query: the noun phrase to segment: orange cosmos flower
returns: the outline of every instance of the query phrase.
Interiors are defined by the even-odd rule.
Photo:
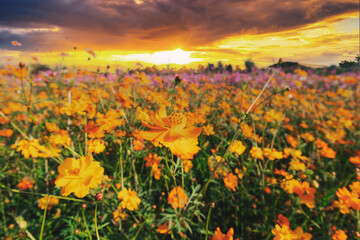
[[[356,167],[360,167],[360,156],[356,156],[354,157],[350,157],[349,160],[351,163],[356,165]]]
[[[340,188],[338,189],[336,193],[337,197],[338,197],[339,201],[334,201],[334,206],[339,208],[341,213],[343,214],[347,214],[350,212],[349,208],[351,208],[355,210],[360,210],[360,182],[354,182],[350,185],[351,193],[346,187]]]
[[[332,240],[346,240],[348,238],[344,231],[342,230],[336,230],[332,237]]]
[[[235,189],[238,184],[238,180],[237,176],[231,173],[230,173],[226,175],[223,180],[226,187],[231,189],[231,190],[235,192],[237,190]]]
[[[287,135],[286,137],[286,141],[294,148],[296,148],[298,144],[297,140],[292,136],[291,135]]]
[[[214,173],[215,178],[217,179],[219,178],[219,174],[225,176],[229,171],[227,167],[226,167],[224,163],[225,163],[225,159],[217,155],[213,156],[210,156],[207,163],[210,170],[210,171],[214,171],[217,170]]]
[[[95,58],[96,57],[96,53],[91,49],[90,48],[86,48],[85,51],[86,52],[88,53]]]
[[[226,235],[222,233],[219,227],[218,226],[214,234],[211,239],[212,240],[233,240],[233,236],[234,232],[233,228],[230,228]]]
[[[96,154],[100,153],[104,151],[106,147],[105,145],[105,141],[104,141],[101,139],[93,139],[88,141],[88,147],[87,149],[89,153],[96,153]]]
[[[70,158],[66,158],[63,163],[58,166],[58,170],[59,174],[55,182],[56,185],[62,187],[61,192],[62,196],[67,196],[74,192],[76,197],[82,198],[86,196],[89,192],[89,188],[96,188],[100,184],[103,177],[104,170],[105,169],[101,167],[99,162],[94,162],[91,154],[86,157],[81,157],[78,159]]]
[[[177,208],[182,209],[188,203],[188,199],[186,194],[182,188],[180,187],[174,187],[170,192],[168,198],[168,203],[172,205],[170,206],[173,208]]]
[[[43,210],[44,210],[46,206],[46,202],[48,201],[48,204],[47,209],[50,210],[51,210],[53,206],[57,205],[59,203],[59,199],[55,197],[46,197],[48,196],[41,198],[39,200],[38,207]]]
[[[292,230],[288,227],[290,226],[283,224],[285,225],[279,226],[281,225],[276,224],[274,229],[271,230],[272,234],[275,235],[274,240],[293,239],[292,236]]]
[[[168,225],[168,222],[163,223],[161,226],[160,224],[156,231],[161,234],[169,234],[170,232]]]
[[[53,145],[71,145],[71,139],[68,134],[67,130],[58,130],[60,131],[56,134],[50,136],[49,138],[49,142]]]
[[[270,160],[274,161],[276,159],[282,159],[283,157],[283,153],[281,152],[279,152],[275,149],[264,148],[263,155]]]
[[[154,164],[160,165],[161,157],[156,154],[151,153],[147,155],[144,159],[146,162],[145,166],[148,167],[152,166]]]
[[[246,167],[242,167],[242,170],[241,170],[237,168],[235,168],[235,174],[237,174],[238,178],[241,179],[243,178],[246,172],[247,168]]]
[[[64,52],[62,52],[58,55],[62,57],[69,56],[69,54]]]
[[[128,215],[124,212],[124,210],[120,205],[117,210],[113,212],[113,220],[114,218],[115,222],[119,222],[121,220],[119,219],[125,220]]]
[[[12,146],[17,147],[17,151],[19,152],[21,151],[24,157],[27,159],[31,156],[32,158],[36,158],[40,156],[41,155],[40,150],[41,149],[44,147],[39,144],[39,140],[35,139],[30,140],[30,141],[22,139],[17,144]]]
[[[83,132],[88,133],[88,137],[91,138],[103,138],[105,135],[104,131],[101,127],[94,123],[94,121],[89,121],[87,125],[84,126],[84,128]]]
[[[312,235],[309,233],[303,231],[302,227],[298,226],[292,233],[293,233],[293,239],[304,240],[310,240],[312,239]]]
[[[231,153],[235,153],[239,155],[240,155],[244,152],[246,148],[241,141],[237,140],[236,140],[230,145],[229,150]]]
[[[332,148],[328,147],[325,147],[320,150],[320,155],[327,158],[335,158],[336,154],[336,153]]]
[[[208,136],[213,135],[215,134],[214,129],[212,124],[210,124],[206,125],[203,129],[203,134]]]
[[[304,204],[308,207],[310,208],[314,208],[315,206],[315,197],[314,193],[316,192],[316,189],[309,186],[311,185],[307,182],[302,182],[302,183],[297,185],[293,187],[293,191],[301,198],[301,202],[300,203]]]
[[[144,144],[142,140],[133,139],[133,148],[135,151],[139,151],[143,149],[144,148]]]
[[[0,130],[0,136],[7,137],[11,137],[13,134],[14,133],[12,129],[2,129],[4,130]]]
[[[278,215],[277,223],[281,225],[281,226],[284,225],[290,226],[290,222],[289,222],[288,218],[281,214]]]
[[[22,44],[17,41],[13,41],[11,42],[13,46],[22,46]]]
[[[21,180],[20,181],[18,185],[16,186],[21,189],[19,190],[24,190],[33,188],[33,184],[34,184],[33,182],[25,178]]]
[[[49,132],[53,132],[57,133],[61,130],[60,129],[55,123],[47,122],[46,121],[45,126],[47,131]]]
[[[161,168],[159,168],[159,167],[156,163],[152,165],[152,170],[154,174],[154,178],[157,180],[160,180],[161,174]]]
[[[137,210],[140,203],[141,203],[141,200],[138,196],[137,198],[137,193],[129,188],[129,190],[126,188],[123,189],[123,190],[118,193],[118,199],[121,200],[121,206],[124,210],[125,208],[131,211],[136,210]]]
[[[144,122],[141,123],[150,129],[150,131],[141,131],[140,133],[143,139],[151,141],[154,143],[160,143],[169,148],[172,153],[184,159],[192,159],[194,154],[195,154],[201,149],[197,146],[198,142],[197,138],[201,132],[202,128],[186,128],[187,122],[187,118],[183,114],[179,113],[174,113],[169,116],[167,116],[165,109],[160,109],[157,114],[151,114],[150,117],[155,125],[150,125]]]
[[[184,172],[187,173],[192,169],[193,165],[192,161],[189,159],[186,159],[182,160],[182,161],[184,169]]]
[[[263,152],[261,148],[255,146],[254,145],[250,151],[250,155],[254,158],[264,160],[263,156]]]
[[[283,116],[284,115],[280,112],[277,112],[273,109],[269,109],[271,110],[267,111],[263,117],[263,118],[266,122],[270,122],[269,123],[274,121],[274,120],[278,121],[282,121],[281,120]]]

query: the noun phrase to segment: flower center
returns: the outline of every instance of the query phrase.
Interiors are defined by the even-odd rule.
[[[169,121],[171,126],[176,126],[182,124],[184,120],[184,115],[179,113],[175,113],[171,114],[169,117],[168,115],[168,119]]]
[[[78,175],[80,173],[80,169],[79,168],[75,168],[73,171],[75,175]]]

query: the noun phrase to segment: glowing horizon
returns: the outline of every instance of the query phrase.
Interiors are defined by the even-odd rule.
[[[32,58],[37,57],[40,63],[52,66],[59,64],[69,66],[93,66],[120,65],[124,67],[134,67],[137,61],[145,66],[158,65],[192,65],[222,62],[228,64],[244,66],[244,60],[251,59],[261,68],[277,62],[279,58],[304,64],[328,66],[346,60],[353,60],[359,52],[359,40],[358,13],[353,7],[357,2],[353,0],[346,0],[340,3],[334,0],[304,2],[300,0],[297,5],[289,2],[279,4],[273,9],[258,8],[263,0],[256,0],[244,8],[229,0],[223,2],[224,9],[212,9],[202,0],[197,4],[190,2],[186,9],[201,7],[206,14],[219,16],[218,22],[199,18],[186,12],[179,12],[184,18],[173,18],[171,14],[161,12],[161,7],[167,6],[175,11],[179,11],[171,0],[163,0],[164,6],[156,4],[149,0],[138,0],[121,4],[106,0],[104,5],[98,5],[97,0],[91,3],[81,0],[76,0],[81,6],[70,5],[74,0],[54,4],[47,2],[43,8],[48,17],[23,16],[24,19],[15,18],[17,10],[7,6],[2,12],[10,18],[0,17],[0,33],[4,34],[0,41],[0,65],[8,64],[7,58],[12,58],[13,62],[24,61],[30,64],[35,62]],[[70,18],[55,22],[50,14],[56,8],[65,8],[70,6],[75,9],[92,8],[109,15],[99,18],[97,12],[88,12],[92,18],[84,19],[76,17],[71,10],[65,15]],[[124,12],[122,16],[118,11],[128,8],[143,14],[137,18]],[[235,11],[242,11],[249,19],[247,24],[238,15]],[[88,30],[81,22],[87,23],[93,21],[94,27]],[[240,24],[222,25],[228,23],[228,17]],[[12,46],[11,41],[19,41],[22,46]],[[227,8],[227,15],[215,15]],[[96,57],[91,56],[85,49],[93,50]],[[62,52],[69,54],[63,57],[59,56]],[[269,5],[276,0],[271,0],[265,3]],[[253,17],[252,13],[259,13],[258,17]],[[300,12],[299,17],[291,12]],[[117,28],[103,29],[109,26]],[[76,23],[70,19],[81,21]],[[5,12],[7,7],[10,13]],[[102,21],[108,25],[103,25]]]

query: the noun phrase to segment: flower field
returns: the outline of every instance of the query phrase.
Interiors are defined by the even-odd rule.
[[[63,70],[34,73],[23,63],[18,66],[9,65],[0,71],[0,185],[1,239],[191,239],[232,240],[262,239],[289,240],[329,239],[340,240],[360,238],[360,76],[354,73],[320,75],[299,69],[292,73],[285,73],[280,69],[260,70],[255,73],[202,73],[194,71],[171,72],[154,69],[149,74],[141,70],[131,73],[110,69],[94,72],[79,70],[74,72]]]

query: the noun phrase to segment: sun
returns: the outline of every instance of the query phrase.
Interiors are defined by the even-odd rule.
[[[202,61],[202,59],[190,57],[194,53],[191,51],[185,51],[181,49],[174,49],[176,50],[166,51],[160,51],[152,53],[141,53],[137,54],[119,55],[114,55],[112,56],[114,60],[134,61],[151,63],[154,64],[180,64],[178,65],[188,64],[193,62]]]

